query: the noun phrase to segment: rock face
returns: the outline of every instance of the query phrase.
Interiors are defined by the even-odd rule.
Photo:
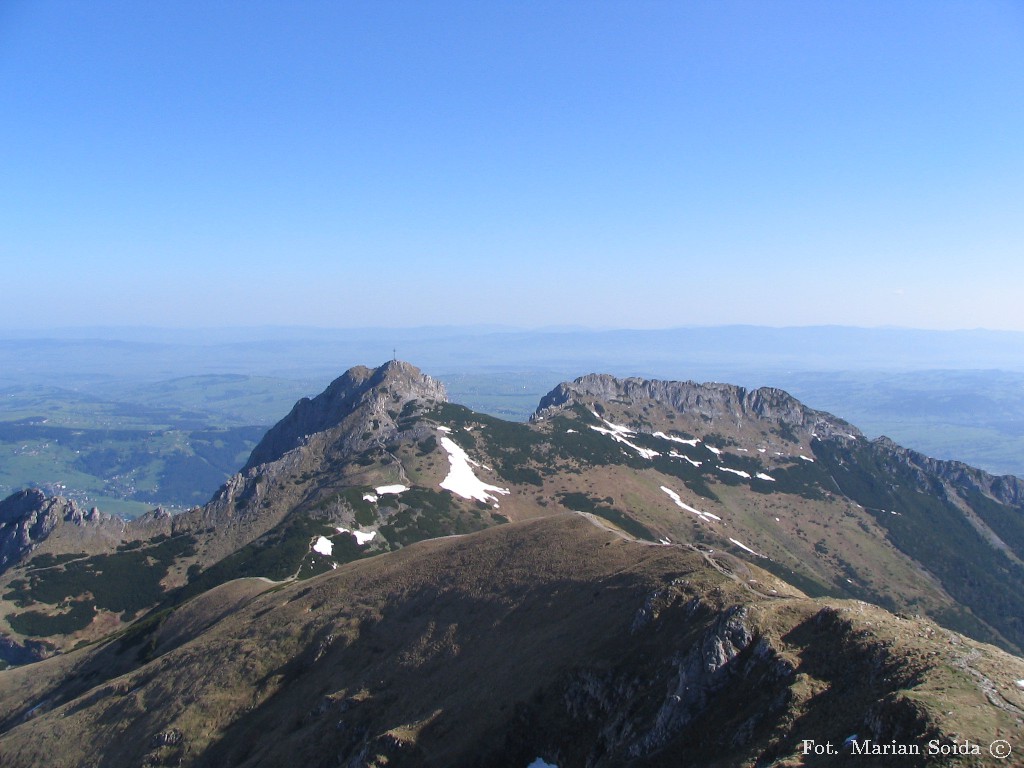
[[[301,446],[310,435],[331,430],[345,423],[353,413],[362,410],[370,417],[394,427],[401,410],[408,401],[417,400],[445,402],[447,398],[444,385],[421,373],[416,367],[401,361],[391,361],[378,368],[354,367],[330,384],[324,392],[312,399],[304,398],[297,403],[289,414],[269,431],[253,451],[243,471],[279,459],[289,451]],[[352,433],[350,443],[346,448],[358,447],[359,435]]]
[[[635,378],[619,379],[606,374],[591,374],[558,386],[541,400],[532,420],[546,417],[558,410],[577,404],[588,405],[594,401],[617,402],[642,402],[646,400],[661,404],[681,413],[708,419],[727,419],[741,425],[744,421],[759,420],[775,426],[783,425],[805,435],[830,436],[861,436],[860,432],[850,424],[830,414],[808,408],[783,390],[768,387],[751,390],[738,386],[718,383],[672,382]]]
[[[12,495],[0,502],[0,573],[23,558],[32,548],[46,539],[62,522],[70,522],[80,526],[88,524],[100,524],[103,518],[95,509],[86,514],[80,510],[73,501],[60,497],[47,498],[39,489],[26,489]]]
[[[158,508],[131,521],[103,513],[94,507],[85,512],[72,500],[61,497],[48,497],[39,489],[26,489],[12,495],[0,502],[0,574],[29,556],[31,552],[44,543],[56,554],[64,550],[79,552],[102,552],[126,541],[147,539],[171,532],[172,518],[167,511]]]
[[[935,459],[918,452],[899,445],[883,435],[872,442],[880,452],[888,456],[890,461],[913,470],[918,478],[920,487],[927,488],[929,484],[927,477],[938,477],[944,482],[961,490],[972,489],[991,497],[1003,504],[1016,507],[1024,506],[1024,481],[1011,475],[995,476],[959,461]]]

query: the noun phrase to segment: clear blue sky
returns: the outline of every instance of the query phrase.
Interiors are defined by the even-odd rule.
[[[778,325],[840,324],[1024,330],[1024,3],[1016,2],[264,2],[6,1],[0,4],[0,256],[4,286],[0,325],[119,325],[199,326],[285,324],[350,327],[490,323],[532,327],[556,324],[641,328],[739,323]]]

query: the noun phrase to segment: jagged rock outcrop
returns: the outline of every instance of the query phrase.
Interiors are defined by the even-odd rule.
[[[751,420],[759,420],[776,426],[782,425],[808,436],[813,434],[823,438],[835,435],[860,437],[861,433],[852,425],[830,414],[809,408],[782,390],[769,387],[750,390],[734,385],[717,383],[673,382],[635,378],[619,379],[607,374],[591,374],[567,383],[562,383],[542,399],[532,419],[537,420],[577,403],[588,406],[594,401],[615,402],[642,402],[647,400],[662,404],[679,412],[713,420],[726,419],[738,424]]]
[[[172,516],[165,510],[157,508],[131,521],[103,513],[96,506],[85,511],[72,500],[60,496],[48,497],[41,490],[32,488],[16,492],[0,502],[0,573],[26,558],[30,553],[45,542],[50,542],[49,548],[55,551],[104,551],[126,541],[151,538],[160,534],[169,534],[172,527]]]
[[[886,436],[882,436],[872,441],[894,464],[900,464],[914,471],[920,479],[920,487],[924,488],[928,487],[928,476],[937,477],[954,487],[961,489],[974,489],[990,497],[1003,504],[1018,507],[1024,506],[1024,481],[1012,475],[995,476],[959,461],[933,458],[914,450],[901,446]]]
[[[83,511],[71,500],[60,497],[48,497],[39,489],[26,489],[12,495],[0,502],[0,573],[21,559],[36,546],[47,539],[57,527],[66,522],[82,527],[87,525],[98,526],[111,519],[94,508],[87,512]]]
[[[73,503],[49,499],[38,489],[28,489],[16,493],[0,502],[0,573],[12,563],[17,562],[36,543],[45,539],[57,524],[73,508]]]

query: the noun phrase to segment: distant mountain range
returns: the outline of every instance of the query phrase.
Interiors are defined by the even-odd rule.
[[[854,426],[776,389],[591,375],[561,384],[543,397],[529,423],[504,421],[448,402],[444,386],[407,363],[393,361],[377,368],[354,367],[312,399],[304,398],[261,439],[245,464],[205,505],[179,515],[154,512],[128,522],[28,489],[0,502],[0,651],[16,667],[0,673],[0,751],[9,765],[281,765],[526,765],[537,756],[557,766],[817,764],[806,743],[916,744],[922,752],[864,764],[947,765],[957,744],[988,744],[998,737],[1024,745],[1024,573],[1024,482],[910,451],[885,438],[869,440]],[[837,759],[862,760],[849,744]]]
[[[882,371],[991,369],[1024,372],[1024,332],[979,330],[939,331],[893,328],[734,326],[645,330],[615,329],[603,330],[571,329],[525,330],[487,326],[328,329],[306,328],[201,329],[44,329],[33,331],[0,331],[0,385],[21,383],[32,375],[56,385],[108,380],[162,380],[188,373],[192,375],[233,373],[291,378],[332,377],[342,367],[368,360],[413,357],[430,370],[457,372],[530,368],[560,371],[600,370],[619,375],[634,375],[639,371],[667,378],[686,377],[751,382],[751,378],[796,371]]]

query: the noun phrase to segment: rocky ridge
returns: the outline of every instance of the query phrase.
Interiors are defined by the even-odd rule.
[[[541,400],[532,418],[537,421],[576,404],[588,406],[595,402],[628,404],[649,401],[688,415],[692,419],[702,419],[709,423],[724,423],[740,427],[747,421],[756,421],[777,427],[783,425],[805,436],[858,438],[864,436],[854,426],[830,414],[809,408],[781,389],[766,387],[751,390],[731,384],[662,381],[637,378],[620,379],[606,374],[590,374],[567,383],[560,384]]]
[[[172,515],[159,508],[130,521],[103,513],[94,507],[87,511],[83,510],[72,500],[61,497],[48,497],[39,489],[27,489],[16,493],[0,502],[0,575],[12,565],[24,559],[42,543],[49,541],[54,552],[73,551],[104,551],[126,541],[150,537],[170,532]]]

